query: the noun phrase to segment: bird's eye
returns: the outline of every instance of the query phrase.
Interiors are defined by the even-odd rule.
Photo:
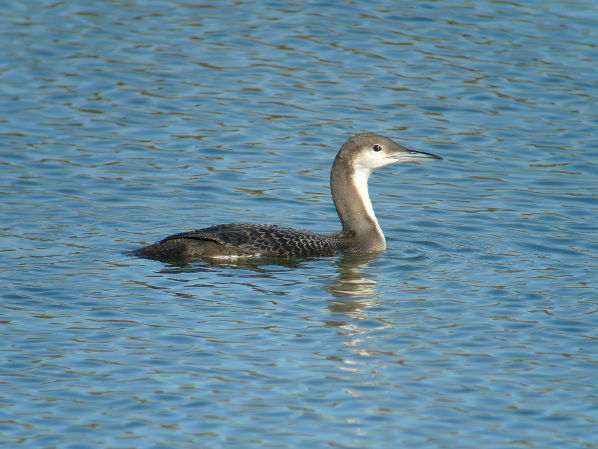
[[[376,143],[373,147],[373,150],[376,152],[378,152],[382,150],[383,149],[381,145],[377,144]]]

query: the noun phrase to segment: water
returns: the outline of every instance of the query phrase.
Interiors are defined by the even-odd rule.
[[[591,1],[361,3],[330,4],[235,2],[206,5],[170,1],[112,2],[15,2],[2,6],[0,42],[0,233],[1,306],[0,443],[6,447],[35,448],[407,447],[434,448],[598,448],[597,239],[598,7]],[[177,231],[230,221],[265,222],[329,232],[339,229],[327,184],[331,160],[347,135],[365,131],[382,132],[413,148],[442,155],[443,161],[385,168],[371,177],[370,192],[389,246],[385,255],[281,262],[264,260],[241,266],[197,264],[174,266],[130,257],[124,252]]]

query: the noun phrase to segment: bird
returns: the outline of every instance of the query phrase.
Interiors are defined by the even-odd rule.
[[[331,194],[343,229],[339,232],[328,234],[267,224],[234,223],[217,225],[171,235],[155,243],[132,251],[133,255],[157,260],[182,259],[186,261],[206,259],[232,259],[243,257],[307,258],[352,253],[374,253],[386,251],[386,241],[375,215],[368,191],[368,179],[375,170],[391,164],[443,159],[435,154],[409,149],[382,135],[367,132],[351,136],[341,147],[333,162],[330,178]]]

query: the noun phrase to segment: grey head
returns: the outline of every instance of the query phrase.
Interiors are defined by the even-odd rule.
[[[340,163],[344,165],[346,170],[353,172],[360,172],[368,176],[374,171],[385,166],[396,163],[413,162],[442,158],[433,154],[409,149],[395,142],[388,137],[372,133],[363,133],[357,134],[348,139],[341,148],[335,159],[335,164]]]
[[[360,245],[369,250],[384,250],[386,246],[384,236],[377,222],[369,196],[367,183],[370,175],[376,170],[391,164],[439,159],[440,157],[430,153],[411,150],[395,142],[387,137],[373,133],[361,133],[353,136],[347,140],[338,153],[333,164],[330,181],[333,199],[343,227],[342,235],[357,241]]]

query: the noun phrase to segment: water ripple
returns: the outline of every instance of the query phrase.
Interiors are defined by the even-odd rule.
[[[3,290],[1,308],[0,445],[25,447],[373,447],[593,447],[597,438],[595,354],[596,262],[596,77],[598,10],[593,2],[442,2],[405,4],[279,5],[247,1],[202,5],[173,1],[149,1],[139,5],[128,2],[55,3],[38,6],[17,1],[3,7],[0,53],[0,176]],[[334,153],[349,134],[368,130],[383,132],[414,148],[443,155],[441,164],[393,167],[374,174],[369,187],[390,248],[384,255],[295,261],[259,260],[238,264],[166,265],[129,258],[124,251],[176,231],[230,221],[268,222],[334,232],[339,226],[329,194],[328,175]]]

